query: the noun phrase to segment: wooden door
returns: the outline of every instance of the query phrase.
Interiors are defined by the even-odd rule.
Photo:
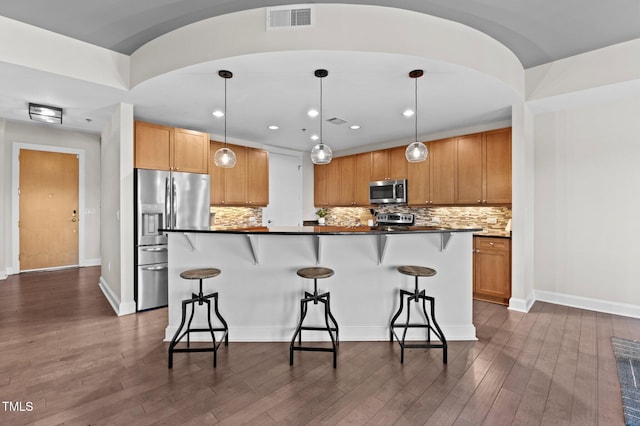
[[[173,170],[180,172],[208,174],[209,145],[209,139],[208,134],[195,131],[177,128],[173,129],[174,133],[173,144],[174,142],[173,165]]]
[[[28,150],[20,150],[19,228],[20,248],[19,259],[21,271],[57,267],[78,265],[78,222],[79,218],[78,203],[78,158],[76,154],[69,154]]]
[[[173,159],[173,154],[171,150],[173,143],[173,128],[145,122],[135,121],[134,163],[134,167],[138,168],[158,170],[170,170]]]
[[[445,139],[440,141],[429,142],[430,184],[431,204],[436,205],[454,204],[454,192],[455,188],[454,184],[455,174],[455,139]],[[409,181],[408,185],[412,185]]]
[[[475,134],[456,138],[456,180],[455,203],[467,205],[479,205],[485,202],[483,194],[483,140],[482,134]]]
[[[484,133],[484,182],[485,186],[484,197],[487,203],[512,203],[511,148],[511,129],[507,128],[490,132]]]
[[[265,206],[269,204],[269,156],[266,150],[247,148],[247,203],[250,205]]]

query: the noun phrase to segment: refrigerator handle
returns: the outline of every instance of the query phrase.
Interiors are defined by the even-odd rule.
[[[171,221],[170,206],[171,206],[170,201],[171,200],[170,195],[170,179],[168,176],[165,180],[165,194],[164,213],[163,228],[171,228],[171,224],[170,219]]]
[[[171,228],[175,230],[177,223],[177,190],[175,180],[176,179],[172,178],[172,210],[173,208],[172,214],[172,218],[173,222]]]

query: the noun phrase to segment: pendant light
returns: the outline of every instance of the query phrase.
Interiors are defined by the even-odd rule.
[[[409,77],[414,79],[415,83],[415,108],[414,112],[415,120],[415,141],[408,145],[405,152],[406,159],[410,162],[420,162],[425,161],[428,155],[428,150],[425,144],[418,141],[418,132],[417,128],[418,112],[418,102],[417,79],[423,76],[423,70],[414,70],[409,73]]]
[[[332,158],[332,152],[331,148],[323,143],[322,134],[323,121],[322,94],[322,79],[328,75],[328,71],[324,69],[317,69],[314,73],[316,77],[320,78],[320,136],[319,143],[314,146],[311,151],[311,159],[314,164],[327,164],[331,162]]]
[[[214,162],[217,167],[228,168],[233,168],[236,163],[236,155],[231,149],[227,147],[227,80],[233,77],[232,71],[221,70],[217,73],[224,79],[224,146],[216,151],[214,155]]]

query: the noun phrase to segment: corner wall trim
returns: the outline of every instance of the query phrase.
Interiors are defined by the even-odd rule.
[[[508,309],[520,312],[527,313],[532,307],[536,300],[532,292],[527,299],[516,298],[512,297],[510,298],[509,303]]]
[[[535,300],[579,308],[589,310],[606,313],[635,318],[640,318],[640,306],[584,297],[546,291],[540,290],[535,290]]]
[[[101,275],[99,282],[99,287],[112,307],[117,316],[121,316],[135,313],[136,311],[135,302],[121,303],[119,299],[113,292],[102,276]]]

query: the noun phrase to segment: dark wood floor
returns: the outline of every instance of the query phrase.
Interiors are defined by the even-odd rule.
[[[232,343],[220,353],[217,369],[213,370],[211,354],[176,354],[173,371],[167,369],[167,344],[162,342],[166,320],[166,309],[117,318],[98,288],[99,268],[82,268],[63,271],[21,274],[0,282],[0,400],[13,402],[30,411],[9,411],[5,402],[0,408],[0,425],[146,425],[275,424],[480,425],[609,425],[624,424],[615,362],[610,343],[611,335],[640,340],[640,320],[537,302],[528,314],[509,311],[503,306],[474,301],[474,319],[479,340],[474,342],[451,342],[447,367],[442,364],[440,350],[411,349],[407,352],[404,366],[399,363],[399,348],[386,342],[344,342],[340,345],[337,370],[331,367],[330,353],[297,353],[294,367],[288,365],[288,343]]]

